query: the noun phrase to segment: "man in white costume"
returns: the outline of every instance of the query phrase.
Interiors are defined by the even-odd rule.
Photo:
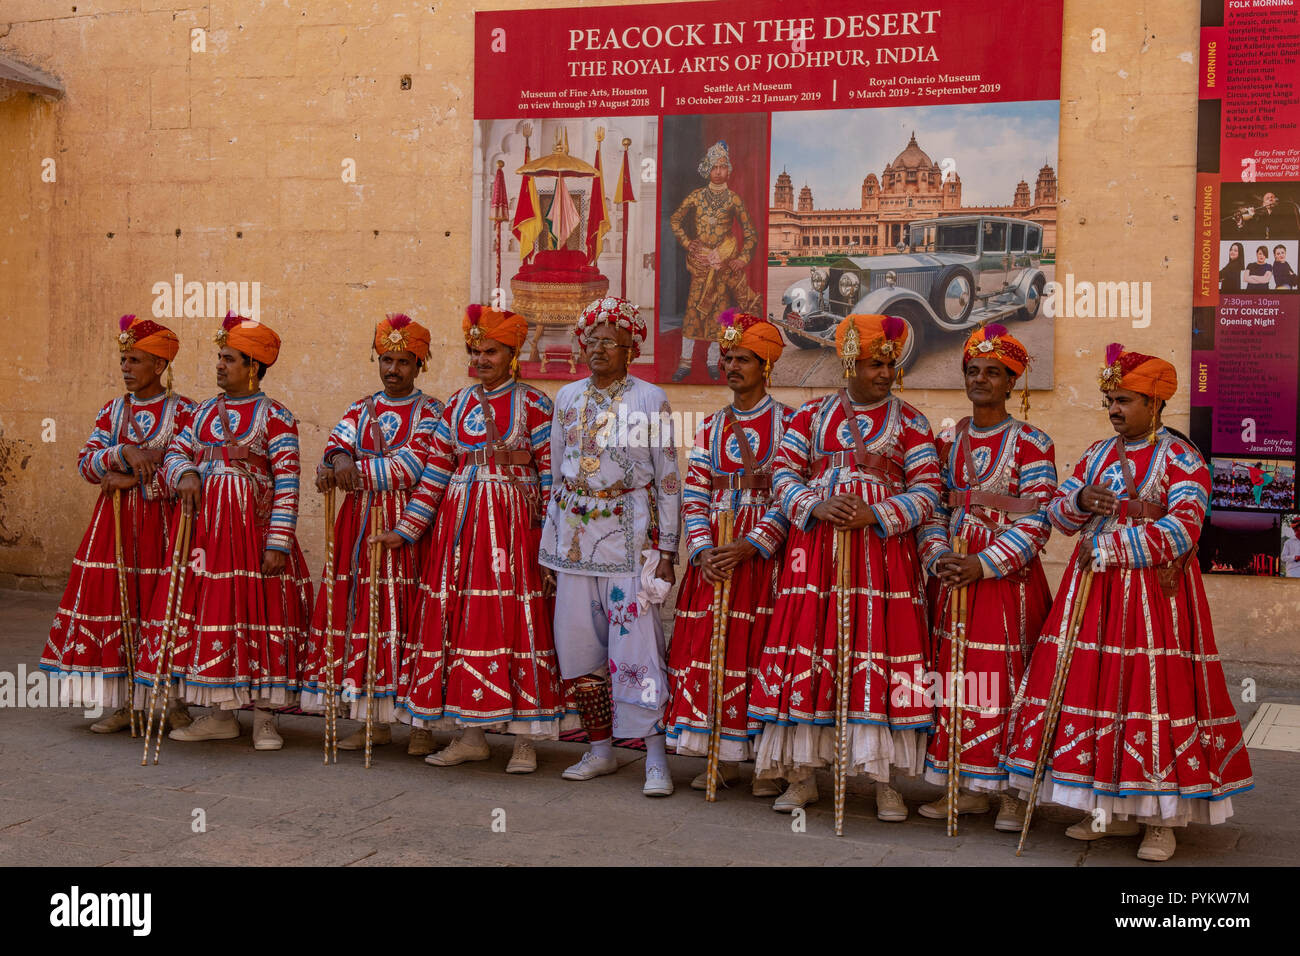
[[[648,332],[634,305],[618,297],[605,297],[590,304],[580,315],[574,329],[592,376],[562,387],[556,398],[551,438],[553,487],[542,532],[540,561],[555,589],[555,643],[562,679],[571,682],[574,700],[592,745],[580,762],[563,772],[567,780],[587,780],[616,771],[611,737],[645,738],[647,750],[644,794],[665,797],[674,791],[667,765],[662,719],[669,689],[665,664],[665,640],[657,607],[673,582],[679,531],[680,483],[669,406],[663,389],[627,374]]]

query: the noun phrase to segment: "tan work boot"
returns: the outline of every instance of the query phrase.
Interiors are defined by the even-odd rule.
[[[1000,795],[1000,806],[994,826],[995,830],[1006,832],[1019,832],[1023,829],[1026,806],[1025,802],[1009,793],[1005,792]]]
[[[90,725],[90,731],[99,734],[110,734],[126,729],[130,726],[130,713],[126,707],[121,707]]]
[[[463,737],[455,739],[452,743],[442,750],[425,757],[425,763],[436,766],[455,766],[465,762],[482,761],[490,758],[490,750],[485,741],[481,747],[476,747],[466,743]]]
[[[729,786],[739,781],[740,773],[738,763],[729,761],[725,762],[719,760],[718,767],[719,789],[724,786]],[[702,791],[707,790],[707,764],[705,769],[692,780],[690,785],[692,789]]]
[[[425,728],[412,728],[408,743],[407,754],[411,756],[425,756],[434,752],[435,743],[432,731]]]
[[[172,698],[168,704],[165,719],[170,729],[184,728],[189,726],[194,722],[185,702],[177,698]]]
[[[819,794],[815,776],[810,774],[807,778],[790,782],[785,792],[780,795],[773,804],[773,809],[778,812],[788,813],[816,802],[819,798]]]
[[[1109,819],[1104,827],[1100,829],[1094,829],[1094,817],[1090,814],[1065,830],[1067,836],[1073,839],[1084,841],[1092,841],[1108,837],[1122,837],[1136,835],[1139,831],[1139,824],[1133,820],[1121,820]]]
[[[347,737],[341,739],[338,743],[338,749],[352,751],[365,750],[366,731],[364,725]],[[389,744],[392,740],[391,726],[385,723],[372,725],[372,747]]]
[[[908,809],[900,794],[887,783],[876,782],[876,794],[877,818],[884,822],[900,822],[905,821],[908,815]]]
[[[785,788],[785,781],[781,778],[770,777],[762,778],[755,776],[752,781],[751,792],[754,797],[768,797],[779,796]]]
[[[517,736],[511,758],[506,767],[506,772],[513,774],[525,774],[534,772],[537,768],[537,757],[535,748],[532,740],[522,736]]]
[[[990,805],[987,796],[959,792],[957,803],[957,814],[984,814],[989,811]],[[939,798],[918,808],[919,815],[930,819],[946,820],[948,815],[948,799],[946,794]]]
[[[1144,837],[1137,852],[1137,857],[1142,860],[1156,862],[1166,861],[1173,856],[1176,848],[1176,840],[1173,829],[1169,827],[1146,825]]]

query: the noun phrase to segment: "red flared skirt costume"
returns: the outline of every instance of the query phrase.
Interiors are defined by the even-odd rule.
[[[111,710],[126,705],[130,695],[126,686],[128,671],[123,639],[123,619],[116,559],[113,493],[106,490],[96,500],[90,523],[73,560],[72,570],[40,661],[40,668],[60,678],[59,701],[65,706],[102,706]],[[144,490],[137,484],[121,492],[120,521],[128,620],[135,647],[140,643],[141,619],[148,617],[156,588],[167,579],[170,504],[157,477]],[[150,401],[138,401],[130,395],[111,401],[100,410],[94,430],[79,454],[79,469],[87,481],[97,485],[109,471],[129,473],[121,452],[129,444],[151,451],[165,448],[176,431],[187,426],[195,404],[185,397],[161,395]]]
[[[937,505],[940,483],[937,456],[927,421],[912,407],[893,396],[873,405],[853,405],[870,463],[859,464],[849,427],[834,394],[803,406],[785,435],[776,466],[776,492],[791,522],[772,620],[751,694],[750,712],[765,724],[755,760],[759,775],[788,777],[793,769],[826,766],[833,762],[837,708],[837,639],[844,626],[849,650],[848,771],[886,781],[893,765],[910,774],[920,773],[933,710],[923,687],[929,664],[929,633],[921,573],[913,531]],[[838,553],[836,528],[811,516],[815,505],[835,494],[859,495],[871,508],[878,524],[849,532],[847,551]],[[849,591],[841,593],[836,584],[838,561],[848,562]]]
[[[450,397],[419,484],[396,531],[414,542],[428,529],[431,536],[409,630],[419,650],[409,658],[399,689],[399,717],[417,726],[477,726],[537,737],[557,737],[566,712],[552,633],[552,601],[542,596],[538,516],[550,484],[550,400],[536,390],[512,381],[482,396],[491,410],[492,436],[485,424],[479,386],[462,389]],[[488,447],[495,448],[494,460],[488,460]]]
[[[200,405],[193,425],[175,438],[164,460],[164,479],[172,489],[186,473],[200,473],[203,499],[194,518],[188,551],[174,588],[170,580],[157,588],[137,663],[137,684],[152,685],[162,667],[169,593],[177,592],[170,676],[180,681],[182,699],[202,706],[235,709],[252,702],[281,707],[297,702],[313,586],[294,532],[297,511],[298,455],[296,423],[287,409],[258,392],[248,397],[225,400],[231,438],[227,444],[214,399]],[[286,553],[285,569],[277,575],[262,575],[263,554],[268,548]],[[224,459],[222,446],[245,449]],[[138,706],[146,701],[143,687],[137,691]],[[177,526],[168,544],[174,553]]]
[[[749,714],[750,691],[772,615],[782,547],[789,525],[770,489],[771,469],[785,428],[793,418],[794,411],[768,397],[748,411],[730,410],[737,425],[729,428],[725,410],[709,418],[696,436],[684,483],[682,512],[687,538],[688,567],[679,590],[668,663],[670,697],[664,719],[668,742],[680,754],[706,757],[713,719],[711,658],[716,592],[696,563],[700,553],[718,544],[718,513],[724,509],[732,514],[732,541],[748,540],[758,552],[733,570],[728,587],[728,611],[725,630],[719,760],[749,760],[763,724]],[[749,446],[752,469],[747,469],[735,432],[743,433]]]
[[[1047,508],[1057,484],[1053,443],[1047,435],[1025,423],[1009,417],[998,425],[981,429],[963,422],[965,441],[940,442],[943,483],[950,490],[918,536],[922,562],[933,575],[938,559],[951,553],[953,540],[965,538],[968,554],[978,556],[985,575],[966,588],[966,634],[961,683],[959,776],[961,787],[976,791],[1000,791],[1008,785],[1002,756],[1008,713],[1052,601],[1039,555],[1051,534]],[[936,671],[931,681],[938,715],[926,756],[925,780],[942,785],[947,783],[952,743],[950,736],[957,688],[953,638],[955,606],[952,593],[932,576],[927,583],[937,652]],[[996,506],[1009,504],[1015,498],[1016,510]]]
[[[1145,441],[1125,445],[1134,473],[1135,495],[1126,492],[1113,438],[1093,444],[1060,488],[1049,511],[1053,524],[1067,533],[1083,532],[1012,710],[1005,761],[1013,786],[1028,794],[1041,743],[1048,698],[1086,573],[1077,566],[1080,551],[1091,554],[1096,565],[1066,674],[1060,715],[1049,747],[1040,800],[1163,826],[1221,822],[1232,814],[1231,796],[1253,788],[1253,780],[1239,722],[1223,676],[1200,573],[1194,559],[1182,564],[1199,536],[1209,496],[1209,471],[1192,445],[1162,429],[1154,446]],[[1105,518],[1079,510],[1075,495],[1085,483],[1107,487],[1121,498],[1122,516]],[[1147,502],[1148,515],[1131,515],[1130,500]],[[1158,568],[1163,568],[1169,590],[1162,590]]]
[[[418,391],[396,400],[380,392],[352,404],[327,441],[321,467],[328,467],[340,452],[354,459],[362,490],[346,493],[335,522],[333,568],[324,568],[314,610],[303,675],[302,710],[324,712],[331,659],[334,663],[333,684],[344,714],[360,721],[366,717],[371,582],[370,515],[372,505],[379,504],[382,530],[394,530],[420,477],[431,439],[442,414],[442,403]],[[396,703],[399,678],[416,649],[407,624],[418,595],[418,572],[429,544],[426,540],[394,550],[382,548],[375,592],[377,617],[374,680],[375,721],[391,722],[397,719]],[[326,611],[333,594],[332,630]]]

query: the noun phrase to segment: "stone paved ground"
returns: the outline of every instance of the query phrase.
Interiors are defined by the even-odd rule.
[[[713,806],[687,787],[703,761],[670,757],[677,794],[653,801],[640,795],[642,755],[619,749],[623,772],[586,783],[565,782],[559,775],[583,750],[576,744],[541,743],[537,774],[522,777],[504,774],[511,739],[489,735],[494,757],[488,762],[438,770],[405,755],[405,730],[394,745],[377,749],[373,768],[365,771],[358,753],[341,753],[338,766],[321,765],[321,720],[303,717],[281,718],[282,752],[253,752],[249,738],[251,714],[241,714],[245,734],[239,740],[186,745],[165,739],[159,766],[140,767],[141,742],[123,735],[92,736],[80,711],[0,707],[0,865],[296,864],[300,865],[483,864],[971,865],[1038,866],[1136,865],[1136,838],[1077,843],[1062,834],[1076,814],[1049,808],[1040,812],[1023,858],[1015,859],[1015,835],[994,832],[991,818],[964,818],[959,838],[946,838],[943,823],[913,816],[904,824],[879,823],[868,787],[856,785],[849,796],[845,837],[833,836],[829,780],[823,777],[821,802],[809,809],[806,832],[792,833],[791,820],[742,789],[724,792]],[[1191,827],[1168,866],[1285,865],[1300,856],[1300,755],[1253,751],[1257,790],[1235,801],[1236,815],[1223,827]],[[58,599],[52,595],[0,591],[0,671],[34,670]],[[916,782],[900,788],[911,806],[937,795],[937,788]],[[1300,701],[1297,692],[1260,687],[1259,700]],[[505,832],[493,832],[494,811],[504,811]],[[206,817],[206,832],[193,832],[196,809]],[[1228,674],[1234,686],[1247,671],[1238,666]],[[1243,724],[1257,705],[1242,704]]]

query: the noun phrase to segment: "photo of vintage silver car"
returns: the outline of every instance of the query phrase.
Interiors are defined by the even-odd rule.
[[[809,276],[793,283],[782,293],[782,313],[768,315],[793,345],[801,349],[834,349],[835,326],[848,314],[867,313],[897,316],[908,324],[910,333],[899,366],[906,371],[929,349],[946,346],[951,333],[961,333],[986,322],[1030,321],[1038,317],[1044,288],[1048,278],[1041,267],[1043,247],[1042,226],[1025,220],[998,216],[965,215],[916,221],[906,229],[906,242],[900,242],[894,254],[843,257],[809,268]]]

